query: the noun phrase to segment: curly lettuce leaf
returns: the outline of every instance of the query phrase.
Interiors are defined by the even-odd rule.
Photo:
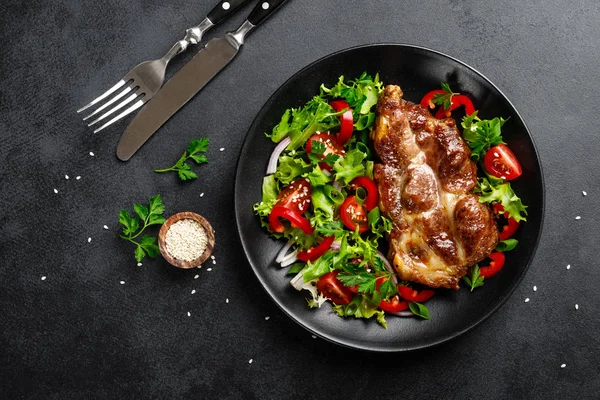
[[[378,323],[382,326],[387,329],[387,325],[384,311],[380,310],[373,304],[363,296],[354,296],[353,300],[347,305],[335,305],[331,308],[340,316],[345,317],[366,318],[366,320],[375,316]]]
[[[489,176],[478,178],[478,184],[473,191],[478,194],[480,202],[485,203],[499,202],[504,208],[504,213],[518,221],[526,221],[527,211],[527,206],[523,205],[521,199],[517,196],[508,182],[504,183],[504,180]]]
[[[305,162],[299,154],[287,155],[289,154],[284,154],[279,157],[277,169],[275,173],[275,178],[285,185],[289,184],[297,178],[311,171],[311,164]]]
[[[506,121],[505,119],[497,117],[491,120],[483,120],[478,117],[476,112],[472,114],[464,117],[461,124],[464,129],[463,132],[463,137],[472,150],[471,157],[475,161],[480,160],[491,147],[496,145],[505,143],[502,139],[501,128]]]
[[[359,176],[365,175],[365,168],[363,161],[367,155],[358,149],[354,149],[347,152],[345,156],[338,159],[334,165],[333,170],[335,173],[335,179],[341,182],[345,185],[349,184],[353,179]]]

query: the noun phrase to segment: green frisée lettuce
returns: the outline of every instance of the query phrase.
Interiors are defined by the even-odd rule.
[[[353,110],[355,125],[356,130],[362,130],[371,126],[375,118],[375,112],[371,109],[376,104],[383,89],[383,84],[379,79],[378,73],[373,78],[364,71],[359,78],[354,80],[350,80],[347,85],[344,81],[344,76],[341,76],[335,86],[328,88],[323,84],[321,87],[321,95],[326,94],[334,98],[344,98]]]
[[[508,182],[490,175],[486,173],[487,177],[482,177],[478,179],[478,183],[474,190],[478,195],[480,202],[485,203],[499,202],[504,208],[504,212],[510,217],[514,218],[517,222],[526,221],[527,211],[527,206],[523,205],[521,199],[517,196]]]
[[[268,216],[272,208],[275,203],[276,198],[279,192],[279,188],[276,180],[275,175],[268,175],[263,178],[262,191],[262,198],[261,202],[254,205],[254,210],[258,215],[263,216]]]
[[[311,170],[311,165],[305,161],[299,154],[284,154],[279,157],[278,167],[274,175],[278,181],[285,185],[302,176]]]
[[[355,296],[349,305],[334,305],[333,309],[339,316],[344,317],[366,318],[368,319],[375,316],[378,323],[387,329],[387,324],[384,311],[377,308],[377,306],[362,296]]]
[[[365,153],[357,149],[354,149],[347,152],[347,153],[344,157],[340,157],[335,163],[332,170],[335,172],[335,179],[345,184],[349,184],[353,179],[359,176],[365,175],[365,166],[363,162],[367,156]]]

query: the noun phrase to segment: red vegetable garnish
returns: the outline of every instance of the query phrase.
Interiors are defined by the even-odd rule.
[[[364,201],[363,206],[369,211],[376,207],[379,199],[379,193],[376,184],[372,180],[365,176],[361,176],[351,180],[350,184],[355,187],[361,187],[367,192],[367,196]]]
[[[500,271],[504,265],[505,261],[505,256],[503,252],[495,252],[491,254],[490,253],[489,257],[492,261],[490,262],[489,266],[480,267],[480,276],[481,276],[487,279],[492,277],[496,275]]]
[[[390,312],[394,313],[406,310],[409,306],[408,302],[403,300],[401,301],[398,295],[394,295],[390,300],[382,300],[379,306],[383,311]]]
[[[336,271],[330,272],[320,277],[317,283],[317,289],[326,297],[332,300],[333,303],[338,304],[349,304],[352,299],[352,292],[341,282],[336,278],[340,271]]]
[[[433,99],[436,94],[438,94],[442,95],[448,93],[445,91],[440,89],[436,89],[429,92],[421,99],[420,105],[425,108],[430,108],[432,109],[436,107],[435,103],[433,103]]]
[[[343,149],[339,144],[337,140],[334,136],[327,133],[318,133],[311,136],[308,141],[306,145],[306,153],[312,153],[313,141],[317,141],[325,145],[325,150],[321,156],[321,158],[325,158],[327,155],[332,154],[343,156],[345,153]],[[324,162],[321,162],[317,165],[323,170],[331,170],[332,166]]]
[[[516,157],[510,149],[505,144],[500,144],[489,149],[485,154],[484,163],[486,170],[493,176],[507,180],[512,180],[518,177],[522,174],[522,169]]]
[[[275,206],[281,206],[287,208],[300,214],[304,213],[309,207],[311,200],[311,190],[310,185],[306,179],[300,179],[291,183],[280,192],[276,199]]]
[[[340,130],[337,135],[337,142],[342,146],[351,138],[353,130],[353,114],[350,108],[348,103],[344,100],[335,100],[330,102],[331,107],[338,112],[348,108],[348,111],[344,112],[340,117]]]
[[[503,214],[504,208],[501,203],[494,203],[493,208],[494,212],[499,218],[502,217],[507,222],[504,224],[500,224],[501,228],[499,235],[499,240],[506,240],[513,236],[518,228],[520,223],[513,218],[508,216],[505,212]]]
[[[435,117],[439,119],[444,118],[450,117],[452,111],[453,111],[461,106],[465,106],[465,113],[468,115],[474,114],[475,110],[474,106],[470,99],[464,95],[456,94],[452,96],[451,105],[447,110],[442,105],[435,114]]]
[[[418,291],[407,286],[398,286],[398,290],[401,297],[407,301],[416,302],[424,302],[428,300],[434,296],[435,292],[429,289]]]
[[[330,248],[336,236],[330,236],[325,238],[324,238],[322,242],[318,245],[307,250],[298,253],[297,258],[305,262],[309,261],[314,262]]]
[[[353,231],[358,227],[359,232],[364,232],[369,229],[367,216],[367,212],[364,206],[357,203],[355,195],[350,195],[345,199],[340,208],[340,217],[344,225],[349,229]]]
[[[285,228],[279,219],[280,218],[284,218],[290,221],[292,227],[301,229],[304,233],[308,234],[312,234],[313,230],[308,220],[303,217],[297,212],[285,207],[281,206],[274,206],[268,218],[269,219],[270,229],[274,232],[284,232]]]

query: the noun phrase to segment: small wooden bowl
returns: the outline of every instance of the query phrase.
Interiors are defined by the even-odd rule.
[[[172,265],[179,268],[186,269],[194,268],[206,261],[210,256],[214,248],[215,240],[213,228],[205,218],[195,213],[189,212],[180,212],[167,219],[160,229],[158,237],[158,246],[163,257]],[[191,219],[197,221],[203,228],[207,236],[207,241],[206,248],[202,255],[196,259],[191,261],[185,261],[174,258],[167,250],[165,240],[167,232],[173,223],[183,219]]]

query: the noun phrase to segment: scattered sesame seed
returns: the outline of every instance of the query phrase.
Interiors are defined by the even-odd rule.
[[[222,152],[226,149],[224,148],[223,148],[218,149]]]
[[[47,277],[46,276],[42,276],[41,279],[42,281],[46,280]]]
[[[69,176],[67,175],[65,175],[65,179],[68,180],[69,178]]]
[[[212,271],[212,268],[207,268],[207,271],[210,271],[208,272]]]
[[[229,299],[227,297],[225,301],[227,303],[229,303]]]
[[[563,368],[567,367],[565,366],[567,365],[563,363],[560,367]]]
[[[89,155],[93,157],[94,155],[94,153],[93,152],[89,152]]]
[[[92,240],[92,239],[90,236],[87,241],[88,241],[89,244]]]
[[[576,215],[575,220],[580,220],[581,218],[581,216],[577,216]]]
[[[137,265],[139,267],[141,267],[143,264],[140,262],[138,262]]]
[[[194,288],[191,292],[192,295],[196,293],[196,291]]]
[[[578,310],[579,308],[578,304],[575,304],[575,309]]]
[[[76,179],[76,180],[80,180],[81,178],[81,176],[77,176]]]
[[[583,196],[587,196],[587,192],[586,191],[582,191]]]
[[[311,335],[312,339],[316,339],[317,337],[315,335]]]
[[[251,364],[253,363],[253,359],[251,359],[248,361],[250,365]]]
[[[571,266],[570,264],[566,266],[567,271],[568,270],[572,267]]]
[[[123,285],[125,284],[125,281],[120,281],[120,284]]]
[[[202,265],[201,264],[197,266],[198,269],[202,268]]]
[[[204,192],[203,191],[200,195],[200,197],[203,197],[204,196]]]
[[[529,302],[530,300],[531,299],[527,298],[525,299],[525,303]]]
[[[209,257],[213,260],[215,260],[215,256],[213,255],[212,255]]]
[[[194,278],[194,279],[198,279],[199,277],[199,275],[195,275]]]
[[[212,260],[212,263],[215,264],[216,264],[216,260]]]
[[[537,286],[533,286],[533,290],[534,292],[537,291]]]
[[[267,316],[266,315],[265,320],[269,320],[270,318],[271,317]]]
[[[187,315],[189,318],[191,315],[191,314],[188,310]]]
[[[55,187],[54,192],[55,193],[56,193],[57,195],[58,191]]]
[[[107,230],[109,229],[107,225],[103,225],[103,227],[106,231]]]

